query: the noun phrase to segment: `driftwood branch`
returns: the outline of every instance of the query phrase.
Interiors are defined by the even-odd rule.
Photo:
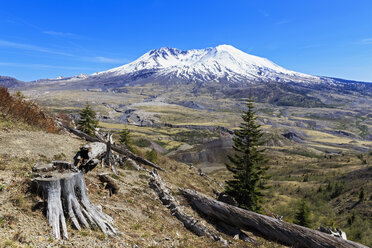
[[[180,205],[174,197],[169,193],[168,189],[165,184],[162,180],[160,176],[155,172],[150,172],[150,179],[149,184],[151,188],[155,191],[164,205],[170,210],[173,215],[183,223],[185,227],[194,233],[199,236],[206,236],[216,241],[220,241],[223,245],[228,246],[228,242],[215,232],[211,230],[191,216],[185,213]]]
[[[112,144],[111,149],[114,151],[118,153],[126,156],[132,159],[137,162],[154,168],[161,171],[165,172],[167,171],[157,165],[141,157],[134,154],[130,151],[121,147]],[[106,143],[105,141],[100,139],[96,137],[93,137],[82,132],[78,130],[68,126],[64,126],[65,129],[79,137],[83,138],[88,141]]]
[[[194,208],[203,214],[223,222],[229,225],[243,229],[255,230],[267,238],[273,240],[278,241],[290,246],[295,247],[322,248],[367,248],[367,247],[358,243],[334,237],[330,235],[311,229],[279,220],[274,218],[259,214],[246,210],[212,199],[194,191],[186,189],[179,189],[184,196]]]

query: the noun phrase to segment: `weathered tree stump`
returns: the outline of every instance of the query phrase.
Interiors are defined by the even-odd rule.
[[[46,213],[49,224],[53,229],[54,238],[59,239],[61,238],[61,232],[64,239],[68,239],[68,236],[65,219],[65,212],[72,222],[76,229],[81,230],[81,226],[88,228],[98,226],[105,234],[113,236],[119,232],[113,227],[113,219],[109,216],[103,213],[94,205],[90,201],[86,193],[86,186],[82,172],[70,170],[70,169],[65,170],[57,165],[45,166],[38,164],[32,169],[37,173],[37,176],[33,182],[37,188],[38,193],[42,196],[47,205],[46,208]],[[58,167],[53,170],[44,170],[45,167],[52,167]]]

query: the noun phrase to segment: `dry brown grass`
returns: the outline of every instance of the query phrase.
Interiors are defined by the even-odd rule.
[[[0,112],[4,118],[10,118],[16,121],[20,121],[44,130],[51,133],[57,133],[57,129],[54,122],[52,118],[47,115],[35,102],[26,100],[19,96],[12,96],[6,87],[0,87]]]

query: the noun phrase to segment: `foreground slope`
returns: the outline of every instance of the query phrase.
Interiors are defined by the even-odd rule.
[[[52,239],[51,229],[48,225],[46,217],[42,213],[43,204],[41,200],[28,192],[28,186],[31,179],[31,168],[35,162],[42,161],[47,162],[54,159],[70,160],[83,141],[67,134],[51,134],[6,120],[0,119],[0,137],[2,141],[0,147],[0,181],[1,185],[0,198],[1,207],[0,212],[0,246],[15,246],[19,247],[34,246],[45,246],[104,247],[132,247],[136,245],[140,247],[183,247],[187,246],[204,247],[221,247],[220,243],[216,243],[205,237],[199,237],[187,230],[158,199],[157,194],[148,186],[148,176],[146,172],[136,171],[127,165],[119,169],[119,175],[114,177],[119,185],[119,193],[111,196],[109,192],[99,180],[97,174],[107,170],[99,168],[85,176],[89,197],[94,204],[102,206],[103,211],[113,217],[116,226],[122,234],[115,238],[106,237],[99,231],[86,230],[78,231],[68,226],[70,239],[66,241],[56,241]],[[158,163],[169,172],[162,176],[169,186],[172,194],[185,204],[185,212],[197,216],[182,198],[176,194],[178,187],[183,187],[195,189],[208,195],[213,195],[212,189],[220,187],[213,181],[200,175],[197,170],[193,169],[186,165],[161,157]],[[231,247],[251,247],[250,243],[244,243],[228,236],[224,237],[232,242]],[[266,241],[259,237],[253,236],[261,242],[261,247],[281,247],[283,246]]]

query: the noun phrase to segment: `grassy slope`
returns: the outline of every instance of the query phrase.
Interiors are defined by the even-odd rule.
[[[89,196],[94,204],[101,205],[104,211],[113,217],[116,225],[122,234],[116,238],[105,237],[100,231],[92,230],[76,231],[68,224],[70,239],[66,241],[55,241],[51,238],[51,229],[41,211],[39,199],[27,192],[28,185],[32,177],[31,168],[36,161],[48,162],[54,159],[64,159],[71,160],[74,153],[81,145],[81,141],[65,134],[61,135],[48,134],[32,128],[0,119],[0,138],[7,137],[6,143],[0,143],[4,146],[20,139],[13,135],[22,131],[23,149],[27,148],[26,144],[30,144],[30,149],[40,149],[38,153],[33,150],[32,156],[26,156],[20,151],[12,154],[0,149],[0,241],[0,247],[30,247],[50,245],[54,247],[132,247],[135,243],[140,247],[220,247],[220,244],[203,237],[198,237],[185,229],[181,223],[171,215],[170,211],[160,203],[156,195],[148,185],[148,175],[144,172],[135,171],[126,166],[119,169],[119,176],[112,176],[119,181],[120,190],[118,194],[110,197],[109,193],[100,182],[96,174],[108,170],[99,168],[85,176]],[[191,188],[212,196],[212,188],[219,188],[215,182],[199,175],[197,171],[184,164],[173,161],[160,155],[158,163],[169,172],[160,174],[168,183],[172,192],[182,203],[186,203],[177,192],[178,187]],[[252,234],[256,238],[261,242],[261,247],[282,247],[282,246],[265,240]],[[244,244],[229,237],[223,236],[232,242],[232,247],[250,247],[250,244]],[[196,213],[190,208],[186,206],[186,211],[197,217]],[[52,140],[55,146],[50,146],[48,140]],[[137,148],[142,155],[146,152]]]
[[[299,199],[306,198],[309,203],[312,213],[313,227],[331,224],[344,228],[352,239],[371,245],[372,241],[368,235],[371,231],[371,213],[365,210],[371,208],[371,195],[369,181],[358,178],[345,177],[341,179],[341,175],[356,170],[371,166],[370,157],[366,155],[366,163],[357,157],[360,153],[354,149],[362,149],[367,150],[372,148],[372,142],[363,139],[372,129],[372,120],[368,110],[370,106],[367,98],[362,101],[357,96],[333,95],[335,103],[341,103],[333,108],[274,107],[268,104],[256,104],[261,123],[265,131],[274,132],[278,134],[289,131],[301,134],[306,139],[305,143],[286,146],[273,146],[268,154],[272,156],[270,173],[273,177],[269,182],[272,186],[268,192],[270,200],[266,204],[266,209],[284,215],[285,219],[292,221]],[[215,111],[189,109],[181,106],[138,106],[137,109],[153,113],[159,117],[161,122],[177,124],[220,125],[230,128],[236,128],[240,122],[240,114],[236,110],[242,103],[234,99],[219,99],[207,94],[195,96],[185,94],[181,92],[165,93],[162,96],[169,101],[176,101],[193,100]],[[136,138],[147,138],[160,143],[167,149],[172,150],[193,139],[194,134],[186,130],[177,130],[166,128],[142,128],[128,125]],[[129,89],[128,93],[118,94],[99,93],[94,95],[95,103],[98,111],[110,112],[109,108],[103,109],[100,102],[111,102],[117,104],[125,104],[139,102],[162,93],[153,91],[153,87],[134,87]],[[73,97],[65,92],[59,92],[57,96],[52,93],[46,96],[42,96],[40,100],[58,110],[63,103],[78,96],[85,101],[90,101],[93,93],[75,92]],[[358,193],[363,185],[369,187],[366,191],[366,200],[358,204],[354,208],[350,209],[357,201]],[[229,176],[224,169],[213,173],[215,177],[223,180]],[[102,123],[103,127],[119,129],[124,126],[120,124]],[[177,138],[182,131],[187,132],[190,137],[186,140],[181,140]],[[347,131],[351,136],[334,134],[334,131]],[[336,153],[341,152],[344,156],[329,156],[328,152]],[[331,197],[337,187],[342,194]],[[345,182],[343,186],[337,186],[337,182]],[[54,98],[60,99],[60,104],[53,101]],[[70,106],[78,106],[72,102]],[[323,100],[329,99],[328,94]],[[323,93],[318,93],[318,98]],[[354,106],[353,102],[359,103]]]
[[[311,212],[311,222],[313,228],[317,228],[321,225],[338,227],[346,231],[349,239],[357,241],[370,246],[372,245],[372,239],[370,235],[372,228],[372,179],[372,154],[365,154],[362,161],[360,156],[351,154],[342,156],[340,155],[330,155],[326,157],[320,157],[310,153],[305,155],[283,153],[277,150],[268,148],[267,154],[270,158],[270,168],[268,174],[272,176],[268,182],[269,188],[265,193],[264,206],[267,212],[272,212],[284,216],[285,220],[292,222],[297,208],[298,208],[300,200],[305,199]],[[212,173],[213,177],[223,180],[230,178],[230,174],[226,170],[222,169]],[[365,197],[363,201],[359,203],[359,193],[362,187],[364,187]]]

